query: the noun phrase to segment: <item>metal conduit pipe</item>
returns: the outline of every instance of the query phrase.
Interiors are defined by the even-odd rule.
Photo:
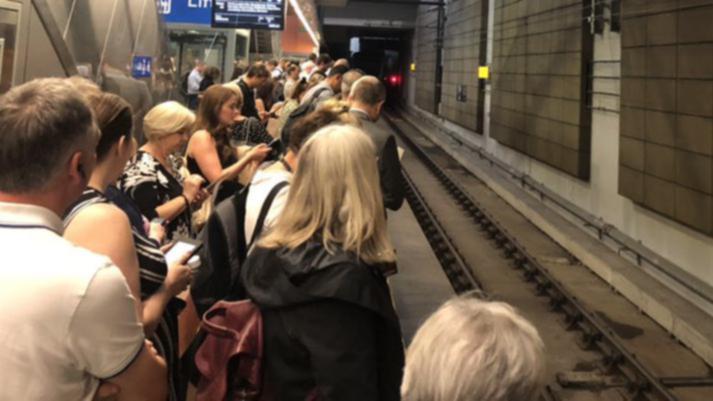
[[[581,222],[585,231],[594,231],[599,239],[606,244],[607,239],[613,242],[620,256],[627,257],[641,267],[645,264],[650,266],[690,292],[689,295],[706,304],[706,310],[713,310],[713,287],[703,282],[672,262],[662,257],[641,243],[621,231],[614,226],[565,199],[528,175],[513,168],[487,151],[481,146],[460,139],[460,134],[447,128],[437,124],[429,118],[407,109],[408,114],[417,118],[429,124],[455,142],[480,158],[488,161],[490,165],[498,168],[504,172],[523,188],[538,195],[541,201],[548,201],[567,213]]]

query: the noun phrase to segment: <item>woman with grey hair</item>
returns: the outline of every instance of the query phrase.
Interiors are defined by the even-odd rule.
[[[508,304],[501,302],[489,302],[470,297],[459,297],[446,302],[419,328],[407,352],[405,373],[401,391],[403,401],[528,401],[536,399],[545,374],[544,345],[535,327]]]

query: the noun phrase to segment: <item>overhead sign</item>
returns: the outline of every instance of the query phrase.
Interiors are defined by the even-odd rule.
[[[284,30],[284,0],[214,0],[213,4],[212,23],[212,27],[221,28],[269,29],[270,30]]]
[[[132,62],[132,70],[131,70],[133,78],[150,78],[152,74],[152,57],[148,56],[134,56]]]
[[[211,25],[211,18],[212,0],[156,0],[158,13],[163,17],[166,23],[181,24]]]

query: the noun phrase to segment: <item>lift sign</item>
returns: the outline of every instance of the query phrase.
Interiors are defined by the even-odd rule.
[[[132,78],[150,78],[152,74],[152,58],[149,56],[134,56],[132,62]]]
[[[156,0],[158,14],[161,15],[166,23],[175,24],[187,24],[210,25],[211,21],[211,16],[212,0]]]

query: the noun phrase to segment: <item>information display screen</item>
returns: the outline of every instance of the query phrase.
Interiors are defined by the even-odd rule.
[[[211,26],[217,28],[234,28],[257,29],[284,30],[284,0],[213,0],[212,19]]]

